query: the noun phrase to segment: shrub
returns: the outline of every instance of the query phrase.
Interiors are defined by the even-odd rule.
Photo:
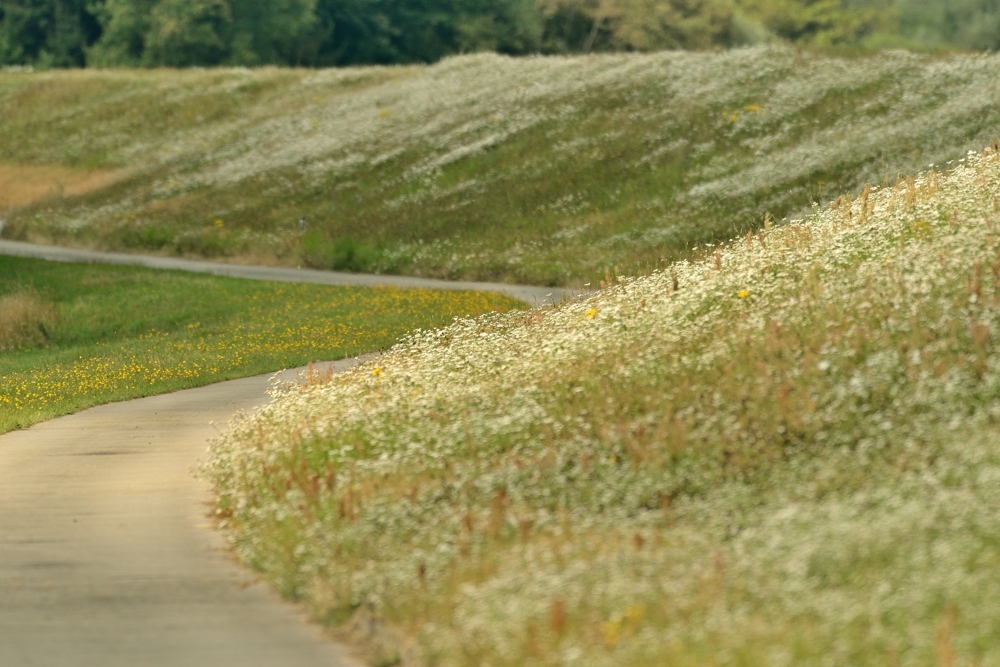
[[[318,232],[312,231],[305,234],[302,241],[302,257],[305,264],[314,268],[361,272],[372,271],[381,253],[374,246],[356,241],[348,237],[332,240]]]
[[[120,233],[121,244],[127,248],[136,248],[157,250],[173,243],[175,238],[175,232],[167,227],[158,225],[125,228]]]

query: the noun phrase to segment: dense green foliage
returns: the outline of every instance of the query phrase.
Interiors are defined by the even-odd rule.
[[[946,2],[935,0],[898,0],[899,18],[903,34],[912,36],[918,42],[929,44],[956,44],[968,49],[1000,49],[1000,5],[994,0],[950,0]]]
[[[776,39],[821,46],[852,45],[956,46],[973,49],[996,49],[1000,44],[1000,7],[992,0],[658,0],[0,0],[0,65],[71,66],[165,66],[274,64],[316,66],[432,62],[451,54],[487,50],[516,54],[724,47]]]
[[[446,0],[278,0],[0,0],[0,63],[51,66],[158,66],[287,64],[321,66],[366,63],[431,62],[451,53],[487,49],[521,54],[535,50],[540,36],[531,0]]]

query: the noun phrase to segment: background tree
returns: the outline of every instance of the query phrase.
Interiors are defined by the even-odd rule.
[[[740,0],[741,8],[759,21],[772,34],[784,40],[802,44],[829,46],[858,43],[875,34],[896,31],[895,14],[888,5],[882,7],[874,2],[853,2],[842,0]]]
[[[946,2],[939,0],[898,0],[897,5],[901,34],[920,44],[940,47],[951,46],[979,50],[1000,50],[1000,3],[996,0],[950,0]]]
[[[316,9],[319,24],[323,26],[314,64],[335,65],[378,63],[433,62],[447,55],[482,50],[494,50],[510,54],[523,54],[537,51],[541,33],[541,17],[535,0],[319,0]]]
[[[179,67],[195,65],[215,65],[224,61],[229,51],[223,37],[232,21],[230,6],[225,0],[163,0],[153,7],[144,41],[145,48],[142,54],[142,62],[146,64]]]
[[[91,65],[106,67],[111,66],[137,66],[143,63],[146,47],[152,28],[152,14],[157,0],[104,0],[96,12],[102,31],[101,39],[87,52],[87,62]]]
[[[312,64],[304,61],[301,41],[309,38],[317,23],[316,0],[230,0],[232,20],[226,36],[229,48],[228,62],[232,64],[248,65],[271,64]]]
[[[31,64],[52,67],[68,67],[85,65],[85,50],[101,36],[101,29],[93,7],[85,0],[0,0],[0,64],[26,65]]]
[[[881,45],[928,48],[1000,49],[1000,2],[996,0],[0,0],[0,65],[31,65],[43,67],[96,66],[290,65],[321,66],[431,62],[452,54],[488,50],[514,55],[537,53],[584,53],[594,51],[721,48],[772,39],[812,46],[874,47]]]
[[[664,49],[699,49],[731,46],[758,41],[760,30],[748,29],[749,22],[741,16],[735,6],[715,0],[544,0],[544,33],[542,51],[550,53],[566,53],[598,51],[646,51]]]

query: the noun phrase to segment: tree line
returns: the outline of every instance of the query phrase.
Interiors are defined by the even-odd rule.
[[[327,66],[432,62],[451,54],[489,50],[512,55],[717,48],[775,40],[818,46],[874,48],[885,46],[981,49],[1000,49],[1000,4],[995,0],[0,0],[0,66],[68,67],[262,65]]]

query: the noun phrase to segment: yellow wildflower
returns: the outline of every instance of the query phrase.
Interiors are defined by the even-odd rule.
[[[588,319],[593,319],[599,311],[595,308],[593,307],[591,308],[585,312],[585,317]]]
[[[750,294],[749,290],[744,289],[737,294],[738,298],[743,299],[744,299],[748,298]]]
[[[615,618],[603,624],[603,631],[605,644],[610,647],[616,646],[620,639],[621,631],[621,619]]]
[[[635,622],[645,614],[647,608],[645,604],[640,604],[631,605],[626,611],[625,614],[626,619],[630,621]]]

